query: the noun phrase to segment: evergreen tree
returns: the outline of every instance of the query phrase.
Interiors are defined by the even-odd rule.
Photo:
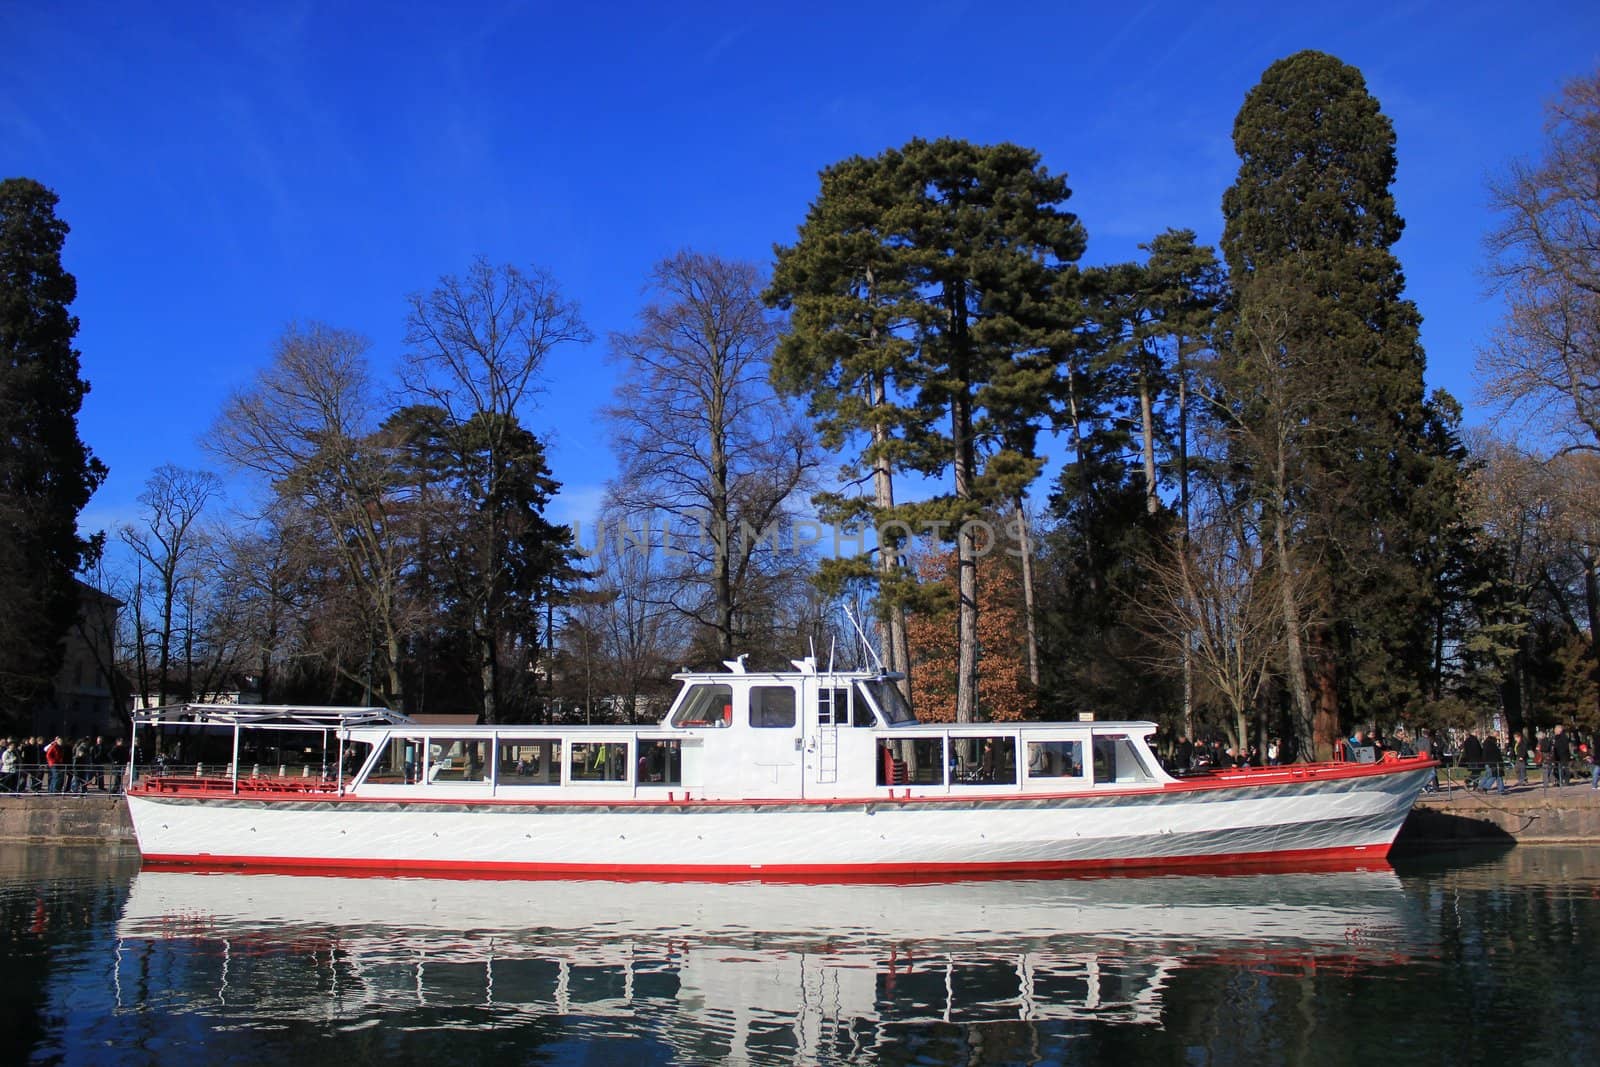
[[[1234,142],[1241,161],[1238,179],[1225,194],[1223,247],[1235,295],[1232,348],[1218,366],[1246,467],[1275,466],[1284,477],[1256,479],[1272,486],[1277,562],[1286,575],[1303,575],[1322,592],[1312,619],[1286,617],[1291,677],[1307,665],[1306,682],[1292,681],[1303,730],[1309,725],[1319,746],[1330,746],[1350,718],[1397,714],[1420,695],[1431,664],[1436,562],[1429,546],[1455,523],[1463,457],[1453,440],[1452,401],[1425,395],[1417,309],[1403,294],[1405,280],[1392,249],[1403,227],[1390,192],[1396,169],[1395,132],[1357,70],[1324,53],[1305,51],[1273,64],[1249,94],[1234,123]],[[1303,633],[1309,646],[1296,654],[1293,643]],[[1271,439],[1273,448],[1246,447]]]
[[[956,532],[997,503],[1014,502],[1041,464],[1032,453],[1033,425],[1043,414],[1054,369],[1050,343],[1058,312],[1076,281],[1070,266],[1084,251],[1085,233],[1075,216],[1059,209],[1070,194],[1063,177],[1046,172],[1034,151],[1009,144],[978,146],[949,138],[931,142],[916,140],[871,161],[842,164],[848,179],[826,185],[794,252],[780,251],[778,300],[802,294],[816,303],[797,301],[791,387],[808,392],[842,431],[873,434],[866,462],[892,459],[924,474],[953,473],[953,493],[894,513],[916,525],[930,520]],[[977,560],[975,534],[953,533],[957,548],[958,721],[974,720],[978,709]],[[877,383],[894,386],[892,395],[873,392]],[[853,398],[841,405],[832,394]]]
[[[918,415],[899,400],[914,386],[914,328],[925,309],[914,284],[916,264],[922,253],[895,235],[917,192],[900,153],[891,151],[873,159],[850,158],[822,171],[820,191],[793,246],[776,248],[776,265],[765,300],[790,312],[789,326],[775,349],[772,362],[774,384],[784,393],[806,396],[823,446],[838,452],[860,441],[861,448],[845,465],[843,475],[851,486],[870,477],[871,497],[841,493],[820,493],[816,500],[824,521],[847,526],[866,521],[877,534],[877,543],[856,556],[822,560],[819,576],[825,590],[835,592],[851,581],[875,585],[880,637],[888,668],[908,676],[901,684],[909,697],[909,658],[904,601],[909,585],[894,489],[894,475],[905,463],[907,431],[914,432]]]
[[[380,432],[382,447],[394,450],[397,489],[391,510],[409,512],[399,524],[409,530],[408,576],[432,620],[415,641],[420,662],[412,664],[414,695],[450,692],[462,708],[482,707],[485,722],[528,721],[536,711],[527,692],[517,707],[517,681],[531,674],[537,662],[548,609],[578,578],[570,527],[551,523],[543,513],[559,488],[546,463],[543,443],[509,416],[475,415],[464,425],[454,425],[440,408],[415,404],[393,413]],[[477,669],[461,679],[440,676],[439,671],[454,669],[451,658],[472,663]],[[468,693],[477,693],[477,701],[460,700]],[[510,425],[491,425],[504,418]]]
[[[60,256],[69,227],[55,215],[57,195],[29,178],[0,180],[0,590],[0,712],[17,715],[47,696],[61,661],[63,640],[79,610],[74,574],[98,554],[102,538],[79,536],[76,518],[108,471],[78,437],[77,415],[89,386],[80,376],[79,352],[72,346],[79,322],[67,309],[76,296],[76,280],[62,268]]]
[[[1209,335],[1221,290],[1213,251],[1195,244],[1193,232],[1168,230],[1141,247],[1150,253],[1147,260],[1091,269],[1082,274],[1082,327],[1062,339],[1053,397],[1058,428],[1064,431],[1071,452],[1049,501],[1053,528],[1044,538],[1045,604],[1042,702],[1052,718],[1080,712],[1141,717],[1177,702],[1176,676],[1153,674],[1138,652],[1143,638],[1136,623],[1148,612],[1139,599],[1151,590],[1148,562],[1165,552],[1163,542],[1187,513],[1191,365]],[[1176,511],[1165,501],[1178,489]]]

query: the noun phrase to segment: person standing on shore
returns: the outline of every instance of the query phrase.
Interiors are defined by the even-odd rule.
[[[1435,746],[1431,732],[1427,727],[1417,730],[1414,746],[1416,755],[1425,760],[1435,759]],[[1434,768],[1430,776],[1430,780],[1423,788],[1425,792],[1437,792],[1439,787],[1437,768]]]
[[[67,758],[61,738],[57,735],[44,749],[43,756],[47,771],[46,791],[53,794],[61,791],[62,781],[62,768]]]
[[[1516,767],[1516,785],[1527,785],[1527,770],[1533,747],[1529,729],[1525,727],[1515,737],[1513,751]]]
[[[18,744],[14,740],[6,739],[0,746],[0,792],[17,792]]]
[[[1569,781],[1569,762],[1571,758],[1570,736],[1565,733],[1564,725],[1556,725],[1551,743],[1551,754],[1557,787],[1565,787]]]
[[[1470,791],[1476,788],[1483,769],[1483,752],[1481,743],[1475,732],[1469,731],[1462,745],[1458,763],[1466,771],[1465,788]]]
[[[108,758],[108,753],[103,736],[96,736],[90,746],[88,755],[89,763],[89,772],[86,777],[85,784],[85,792],[92,786],[96,791],[104,792],[105,784],[105,763]]]
[[[1485,770],[1480,782],[1481,789],[1486,792],[1493,788],[1503,795],[1506,791],[1505,779],[1502,764],[1502,752],[1496,733],[1488,732],[1482,744],[1482,753]]]
[[[41,739],[29,736],[20,747],[18,759],[20,776],[19,792],[37,791],[43,788],[39,768],[43,761],[43,752]]]
[[[87,738],[79,737],[71,747],[71,772],[67,791],[79,793],[87,791],[91,767],[91,746]]]

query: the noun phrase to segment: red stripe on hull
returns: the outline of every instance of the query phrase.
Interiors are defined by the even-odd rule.
[[[432,877],[490,879],[544,879],[591,878],[629,880],[726,881],[890,881],[1092,875],[1100,873],[1151,875],[1199,871],[1222,874],[1236,874],[1387,867],[1388,844],[1285,851],[1161,857],[1017,862],[961,866],[908,863],[860,865],[635,865],[486,863],[442,861],[150,854],[143,857],[145,866],[276,873],[366,876],[419,875]]]

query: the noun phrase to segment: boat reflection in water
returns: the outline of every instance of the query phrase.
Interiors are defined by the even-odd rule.
[[[346,1027],[504,1027],[559,1017],[563,1037],[647,1037],[682,1057],[831,1059],[893,1044],[895,1023],[1090,1020],[1160,1024],[1165,989],[1180,969],[1208,963],[1288,973],[1379,965],[1431,954],[1427,918],[1391,869],[1357,871],[887,884],[806,884],[575,881],[473,881],[140,871],[118,926],[118,1006],[138,1009],[157,996],[167,1008],[238,1025],[292,1019]]]

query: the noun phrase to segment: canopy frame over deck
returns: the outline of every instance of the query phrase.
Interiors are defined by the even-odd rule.
[[[239,793],[239,742],[242,729],[306,732],[315,730],[321,732],[323,766],[327,765],[329,733],[335,737],[335,791],[341,795],[344,789],[343,772],[344,743],[350,728],[409,724],[414,721],[402,713],[380,707],[339,707],[288,705],[258,705],[182,703],[135,710],[132,716],[133,727],[189,726],[204,729],[232,730],[229,784],[232,793]],[[134,771],[134,746],[130,745],[130,782]]]

